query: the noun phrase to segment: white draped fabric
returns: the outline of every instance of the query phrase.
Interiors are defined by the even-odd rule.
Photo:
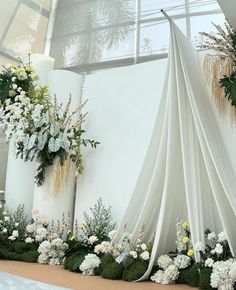
[[[224,229],[227,233],[232,253],[236,254],[236,228],[231,225],[236,221],[236,198],[235,194],[236,180],[230,160],[228,156],[214,115],[209,100],[208,93],[196,52],[190,43],[174,23],[170,21],[171,36],[169,54],[169,58],[166,79],[161,102],[148,152],[133,194],[119,229],[117,240],[121,237],[125,226],[127,231],[133,233],[133,242],[137,237],[138,233],[144,225],[145,241],[153,240],[153,248],[148,269],[142,279],[147,278],[158,256],[171,250],[175,249],[175,227],[177,218],[189,219],[193,243],[204,242],[204,229],[209,228],[216,231]]]

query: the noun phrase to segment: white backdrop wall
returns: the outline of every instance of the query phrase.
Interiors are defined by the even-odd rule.
[[[122,68],[115,69],[94,74],[87,77],[85,87],[84,98],[88,98],[88,116],[84,126],[88,137],[93,138],[101,142],[96,150],[85,149],[84,154],[84,159],[85,173],[78,179],[75,215],[80,222],[82,220],[83,212],[93,205],[100,196],[106,205],[111,205],[113,214],[116,221],[120,221],[128,203],[142,165],[151,135],[158,106],[165,74],[166,60],[160,60],[158,61]]]
[[[135,186],[150,139],[156,115],[163,86],[167,60],[159,60],[143,64],[101,72],[93,75],[89,75],[86,80],[84,98],[88,98],[89,102],[87,107],[89,112],[85,126],[87,136],[97,139],[102,143],[96,150],[92,151],[87,148],[84,152],[84,158],[85,172],[79,179],[77,187],[77,193],[75,209],[75,216],[79,221],[83,221],[83,212],[88,210],[100,196],[106,205],[111,205],[114,218],[119,223],[128,204]],[[220,130],[235,171],[236,173],[236,152],[235,148],[236,140],[236,129],[231,126],[229,115],[221,115],[215,107],[215,112]],[[215,106],[213,102],[211,106]]]

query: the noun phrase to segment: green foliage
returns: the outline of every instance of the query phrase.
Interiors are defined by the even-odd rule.
[[[26,226],[30,223],[30,218],[25,211],[25,207],[24,204],[19,204],[15,212],[12,215],[13,220],[20,224],[17,227],[18,233],[19,231],[19,236],[23,236],[24,235]]]
[[[113,262],[108,264],[106,268],[105,266],[101,274],[103,278],[108,279],[117,280],[122,278],[122,275],[124,268],[122,264],[123,263],[118,263],[115,261]]]
[[[36,250],[31,250],[33,251],[29,251],[24,253],[20,255],[21,261],[33,263],[37,263],[38,258],[39,254]]]
[[[85,249],[77,252],[75,252],[70,255],[66,257],[64,264],[64,268],[70,270],[68,271],[76,272],[80,272],[79,268],[85,257],[88,253],[89,252]]]
[[[210,285],[210,277],[212,272],[212,268],[206,267],[202,268],[201,267],[200,273],[199,286],[197,286],[201,289],[209,290],[213,289]]]
[[[90,210],[90,215],[85,212],[84,213],[85,228],[84,231],[87,236],[96,235],[99,241],[100,242],[101,242],[108,239],[107,234],[112,230],[113,230],[117,224],[112,222],[113,218],[112,217],[111,211],[111,207],[106,208],[103,204],[101,199],[100,197],[92,209],[91,207]]]
[[[3,71],[0,75],[0,104],[4,104],[5,100],[9,98],[9,94],[10,86],[12,82],[11,81],[11,76],[9,71],[7,69],[3,74]]]
[[[223,87],[225,92],[225,97],[227,97],[229,101],[230,101],[232,106],[236,107],[236,70],[229,76],[224,76],[224,78],[220,79],[219,83],[221,84],[221,87]]]
[[[33,263],[37,263],[37,261],[39,254],[36,250],[29,251],[24,253],[17,253],[12,251],[8,251],[10,250],[5,248],[0,248],[0,259],[12,260],[28,262]]]
[[[28,251],[34,250],[37,251],[38,245],[39,244],[31,243],[33,244],[26,243],[23,241],[17,241],[17,240],[10,243],[9,247],[10,251],[15,252],[20,254],[24,253]]]
[[[148,266],[147,262],[139,260],[135,261],[131,264],[126,267],[125,267],[123,272],[122,277],[123,280],[131,282],[136,280],[143,276],[143,275],[146,271]]]

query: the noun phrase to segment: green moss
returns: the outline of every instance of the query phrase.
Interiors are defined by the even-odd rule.
[[[22,241],[15,241],[11,243],[9,247],[9,248],[11,252],[22,253],[26,252],[28,249],[28,247],[26,243]]]
[[[8,259],[8,250],[5,248],[0,248],[0,259]]]
[[[175,282],[178,284],[186,284],[185,277],[185,272],[189,272],[188,271],[187,269],[182,269],[184,270],[179,270],[179,276],[177,281]]]
[[[205,268],[202,268],[200,272],[199,287],[201,289],[209,290],[213,289],[210,285],[210,277],[212,272],[212,268],[207,267],[203,267]]]
[[[122,274],[124,269],[123,265],[116,262],[114,262],[107,264],[107,267],[104,267],[104,268],[101,275],[102,275],[102,277],[106,279],[110,279],[115,280],[120,279],[122,278]]]
[[[148,264],[144,261],[138,260],[136,261],[135,261],[131,264],[126,267],[125,268],[123,272],[122,279],[126,281],[134,281],[140,278],[146,272]]]
[[[182,272],[184,283],[185,283],[192,287],[198,287],[199,285],[199,277],[200,277],[198,268],[196,266],[192,266],[188,268],[183,270],[183,274]]]
[[[113,263],[114,262],[114,258],[112,256],[108,255],[105,255],[100,258],[101,260],[100,266],[97,268],[95,268],[94,272],[96,276],[98,276],[102,275],[102,272],[109,267],[109,265]]]
[[[160,269],[157,265],[153,267],[151,272],[149,276],[150,277],[154,275],[159,269],[160,271]]]

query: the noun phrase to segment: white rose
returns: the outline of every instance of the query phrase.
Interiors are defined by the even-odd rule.
[[[197,252],[201,252],[199,251],[204,252],[205,251],[205,247],[203,243],[201,242],[196,243],[194,246],[194,250]]]
[[[14,82],[16,81],[16,77],[12,77],[11,81],[12,79],[12,82]]]
[[[146,251],[147,247],[145,243],[142,243],[141,245],[141,249],[144,251]]]
[[[214,260],[212,258],[208,258],[205,262],[205,267],[212,267],[214,263]]]
[[[212,233],[209,233],[207,237],[209,239],[207,240],[212,240],[216,238],[216,236],[215,232],[210,232]]]
[[[7,233],[7,229],[5,227],[2,232],[5,233]]]
[[[218,242],[222,242],[227,241],[227,236],[225,232],[222,232],[218,234]]]
[[[18,230],[13,230],[12,235],[12,236],[16,238],[17,237],[19,236]]]
[[[150,256],[148,251],[145,251],[141,253],[140,256],[142,259],[146,261],[147,259],[148,261]]]
[[[223,252],[223,248],[221,244],[217,243],[215,249],[214,249],[217,254],[222,254]]]
[[[14,241],[16,238],[12,236],[8,237],[9,240]]]
[[[18,84],[13,84],[12,87],[15,91],[16,90],[18,86],[16,85]]]
[[[10,219],[10,217],[6,216],[4,217],[4,221],[9,221]]]
[[[138,256],[136,251],[130,251],[129,255],[130,253],[130,257],[131,255],[135,260]]]

